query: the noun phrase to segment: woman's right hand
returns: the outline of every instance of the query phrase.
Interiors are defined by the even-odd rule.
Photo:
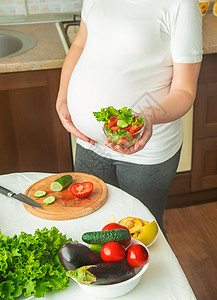
[[[68,109],[67,102],[62,102],[60,105],[58,100],[57,103],[56,109],[62,124],[66,130],[70,133],[71,133],[78,138],[79,138],[84,141],[88,142],[93,145],[95,144],[95,141],[83,134],[76,128],[71,119],[71,117]]]

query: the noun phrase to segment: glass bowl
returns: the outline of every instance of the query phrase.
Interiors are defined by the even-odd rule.
[[[107,130],[106,129],[103,124],[102,128],[104,133],[108,140],[108,142],[113,144],[114,146],[119,145],[126,148],[130,147],[135,145],[138,140],[140,139],[143,134],[145,127],[145,123],[144,123],[141,129],[138,131],[132,134],[119,134],[113,133]]]

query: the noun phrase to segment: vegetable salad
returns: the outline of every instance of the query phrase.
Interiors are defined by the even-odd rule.
[[[107,137],[115,144],[121,145],[129,147],[135,144],[137,140],[141,137],[144,127],[144,119],[139,115],[134,113],[130,108],[124,107],[121,109],[116,109],[112,106],[106,108],[102,108],[100,112],[93,112],[94,117],[95,115],[96,120],[100,122],[104,122],[104,131]]]

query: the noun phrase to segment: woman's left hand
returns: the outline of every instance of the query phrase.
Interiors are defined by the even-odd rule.
[[[152,135],[152,122],[146,118],[145,119],[145,129],[143,134],[141,138],[137,141],[135,145],[128,148],[127,147],[123,147],[120,145],[114,145],[107,140],[105,142],[105,146],[109,147],[111,150],[122,153],[128,155],[135,153],[143,149],[151,137]]]

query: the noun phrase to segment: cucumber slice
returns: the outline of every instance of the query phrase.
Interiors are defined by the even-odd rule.
[[[34,193],[34,197],[38,198],[42,197],[46,195],[46,192],[41,190],[39,190]]]
[[[122,120],[118,120],[117,122],[117,126],[121,128],[124,128],[128,126],[129,124]]]
[[[55,180],[51,183],[50,188],[51,190],[57,192],[61,191],[65,188],[70,184],[71,184],[72,180],[73,179],[71,175],[64,175],[60,177]]]
[[[44,203],[42,204],[49,205],[55,202],[55,197],[54,196],[50,196],[46,198],[42,201]]]

